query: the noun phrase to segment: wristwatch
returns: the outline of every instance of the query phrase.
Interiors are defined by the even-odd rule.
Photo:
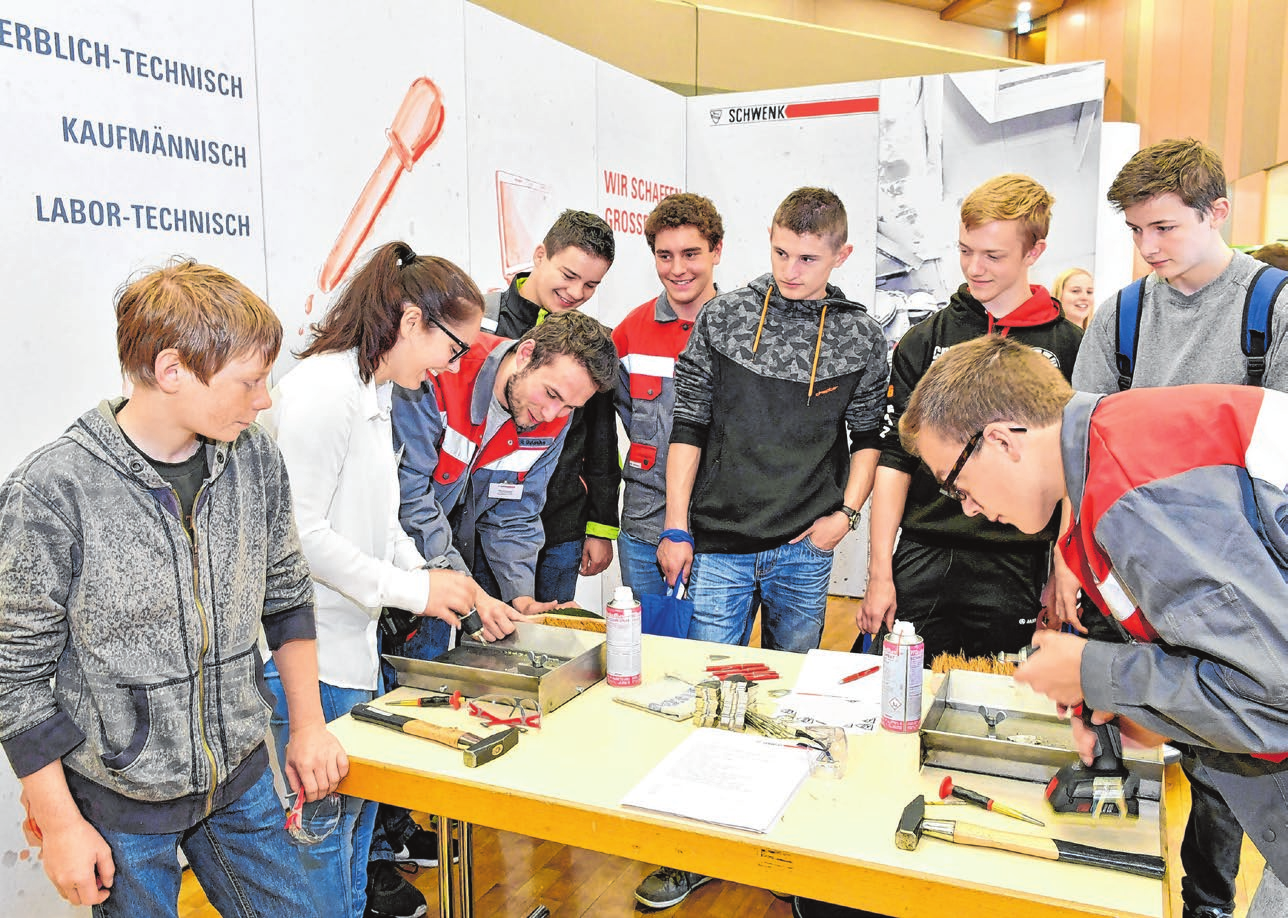
[[[854,530],[858,528],[861,516],[861,512],[844,505],[839,510],[846,515],[848,519],[848,525],[850,530]]]

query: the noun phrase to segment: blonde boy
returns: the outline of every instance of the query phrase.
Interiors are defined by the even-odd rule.
[[[926,643],[926,660],[942,652],[983,655],[1025,647],[1033,633],[1050,567],[1049,555],[1058,517],[1032,534],[1019,531],[1005,519],[966,518],[957,500],[942,493],[923,465],[900,446],[897,434],[898,422],[918,381],[949,346],[987,334],[998,334],[1036,348],[1069,378],[1083,333],[1066,320],[1046,289],[1029,282],[1029,270],[1045,250],[1054,200],[1042,185],[1026,175],[1009,174],[990,179],[970,193],[961,205],[958,250],[964,282],[943,309],[907,331],[893,353],[886,422],[881,432],[882,450],[873,491],[871,546],[868,586],[858,617],[861,632],[880,638],[897,617],[912,622]]]

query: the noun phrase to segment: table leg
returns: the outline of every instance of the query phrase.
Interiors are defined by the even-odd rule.
[[[460,905],[459,918],[473,918],[473,891],[472,830],[472,824],[464,821],[458,821],[460,840],[459,885],[460,897]]]
[[[453,875],[452,851],[453,821],[443,816],[438,816],[439,855],[438,879],[439,885],[439,918],[454,918],[452,873]]]

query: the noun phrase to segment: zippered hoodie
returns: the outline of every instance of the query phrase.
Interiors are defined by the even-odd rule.
[[[1012,550],[1030,547],[1034,551],[1046,551],[1057,533],[1058,514],[1040,534],[1028,535],[1008,524],[990,522],[984,515],[969,517],[962,512],[961,504],[940,494],[938,483],[923,463],[903,450],[898,438],[898,424],[916,385],[937,358],[951,346],[994,332],[1040,350],[1067,378],[1071,378],[1083,332],[1065,318],[1059,305],[1042,286],[1030,285],[1031,297],[1005,317],[997,319],[962,285],[952,296],[948,306],[915,325],[902,336],[893,353],[886,419],[880,434],[882,449],[879,465],[912,474],[902,522],[903,534],[922,544],[945,547],[979,547],[1004,545]]]
[[[262,626],[272,649],[291,639],[314,638],[313,590],[293,519],[288,480],[280,454],[268,434],[254,424],[231,443],[205,444],[209,473],[193,504],[193,538],[183,528],[176,493],[123,435],[114,417],[123,399],[84,414],[61,437],[30,455],[0,487],[0,740],[19,778],[62,758],[71,791],[92,823],[131,833],[179,832],[242,794],[261,776],[268,760],[264,742],[272,707],[256,642]]]
[[[780,546],[806,530],[816,519],[841,508],[852,451],[879,447],[878,434],[887,379],[886,343],[880,327],[860,304],[847,300],[839,289],[829,285],[825,299],[793,301],[781,297],[768,274],[737,290],[715,297],[704,306],[675,368],[676,405],[670,442],[698,446],[703,452],[690,503],[690,529],[699,552],[752,553]]]

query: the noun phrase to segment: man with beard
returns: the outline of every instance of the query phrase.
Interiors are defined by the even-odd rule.
[[[567,417],[596,393],[611,391],[617,380],[617,354],[607,330],[594,319],[575,310],[550,317],[515,341],[481,333],[454,372],[435,376],[413,391],[395,387],[392,412],[395,449],[400,451],[401,523],[419,546],[442,536],[444,519],[449,524],[452,542],[476,580],[486,591],[524,613],[533,615],[556,605],[533,600],[537,554],[545,539],[540,515],[549,482],[567,434]],[[430,660],[448,646],[445,633],[440,645],[419,635],[415,655]]]
[[[592,578],[610,565],[619,521],[618,509],[621,478],[613,393],[600,393],[569,417],[565,442],[549,482],[541,515],[545,542],[538,557],[534,597],[540,601],[570,601],[575,595],[579,575]],[[557,218],[533,253],[533,269],[516,275],[507,289],[486,294],[483,329],[516,340],[551,315],[581,309],[590,301],[616,257],[613,231],[601,217],[588,212],[568,209]]]

